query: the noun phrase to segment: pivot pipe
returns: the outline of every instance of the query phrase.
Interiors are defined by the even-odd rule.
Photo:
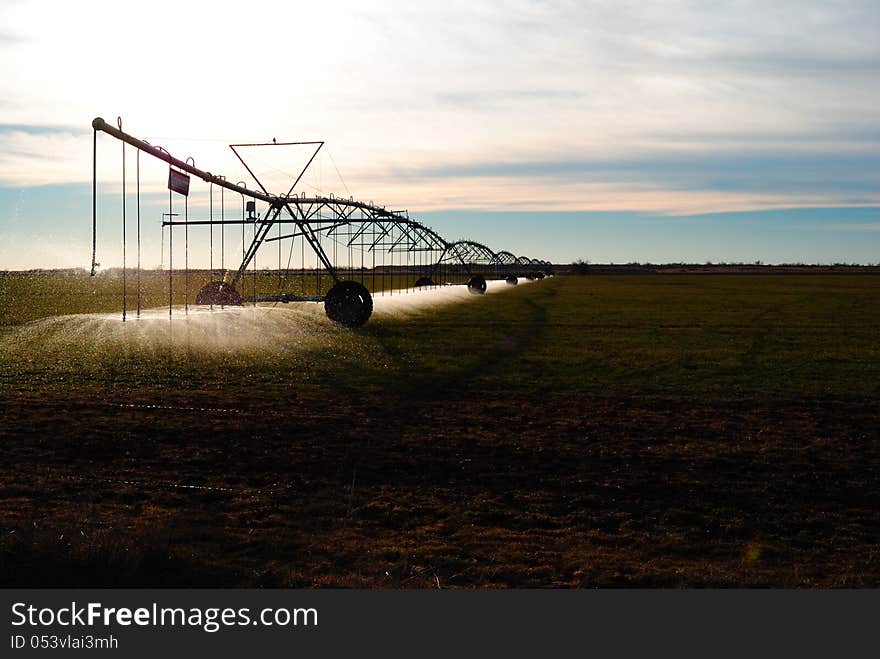
[[[224,178],[204,171],[174,157],[165,151],[146,142],[130,135],[106,123],[103,118],[97,117],[92,121],[92,126],[95,131],[102,131],[155,157],[166,162],[176,168],[189,173],[205,181],[233,191],[271,204],[276,201],[277,197],[231,183]]]

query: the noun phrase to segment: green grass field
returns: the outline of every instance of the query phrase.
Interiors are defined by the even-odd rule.
[[[0,493],[0,576],[8,584],[185,584],[402,587],[688,585],[877,586],[880,582],[878,508],[880,277],[871,275],[629,275],[559,277],[452,304],[376,314],[365,327],[354,331],[332,326],[314,304],[307,313],[270,310],[225,328],[219,315],[209,330],[192,337],[165,324],[122,330],[117,319],[54,318],[59,314],[119,311],[121,283],[115,278],[6,276],[0,278],[0,403],[3,415]],[[150,301],[168,293],[156,277],[148,284]]]
[[[126,312],[134,314],[138,307],[138,274],[128,270],[125,283],[120,269],[97,273],[95,277],[86,276],[81,272],[49,273],[0,273],[0,327],[16,325],[50,316],[81,313],[122,313],[124,291]],[[167,308],[170,300],[173,306],[193,305],[199,289],[213,278],[207,270],[192,270],[187,273],[175,270],[172,276],[163,271],[145,270],[140,275],[141,308],[146,309]],[[259,270],[256,274],[248,271],[237,287],[242,296],[276,295],[282,292],[306,296],[325,294],[334,281],[324,272],[284,272]],[[423,272],[375,272],[366,270],[339,273],[344,277],[362,282],[372,293],[383,293],[411,287]],[[227,282],[233,276],[227,272]]]

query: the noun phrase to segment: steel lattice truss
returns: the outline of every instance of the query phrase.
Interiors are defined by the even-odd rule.
[[[318,146],[287,194],[271,195],[234,147],[275,145],[230,145],[262,190],[254,190],[204,171],[122,131],[120,119],[118,130],[97,117],[92,123],[95,135],[93,159],[97,162],[97,133],[103,132],[123,141],[123,208],[125,191],[124,144],[170,164],[168,189],[188,196],[190,176],[241,195],[242,212],[241,219],[194,219],[173,214],[169,192],[169,212],[163,215],[162,227],[169,231],[169,265],[171,269],[173,229],[209,226],[211,233],[211,282],[200,290],[194,303],[238,304],[244,301],[324,301],[329,317],[344,324],[355,325],[365,323],[372,309],[371,292],[449,284],[467,284],[470,292],[483,293],[486,289],[486,278],[502,278],[515,285],[518,277],[539,278],[550,271],[550,263],[504,251],[496,252],[484,244],[470,240],[449,241],[422,223],[410,218],[407,211],[394,210],[350,198],[298,195],[292,191],[324,143],[320,142],[298,143]],[[213,262],[214,230],[218,225],[222,243],[227,225],[241,225],[242,257],[238,269],[215,271]],[[277,245],[279,281],[293,290],[258,291],[257,258],[262,247]],[[253,265],[252,295],[246,296],[238,291]],[[256,213],[256,201],[267,205],[262,213]],[[306,253],[314,255],[313,265],[306,266]],[[303,282],[292,282],[297,271]],[[93,203],[93,232],[97,224]],[[95,242],[93,237],[93,265],[95,261]],[[187,291],[183,300],[189,304]]]

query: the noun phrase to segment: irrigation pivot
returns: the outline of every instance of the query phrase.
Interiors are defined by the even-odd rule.
[[[326,315],[337,324],[353,327],[364,325],[372,314],[374,294],[394,295],[413,289],[446,285],[465,285],[473,295],[487,292],[487,279],[498,278],[515,285],[520,277],[537,278],[549,273],[550,263],[499,251],[472,240],[448,241],[422,223],[410,218],[407,210],[392,210],[367,201],[294,191],[324,145],[320,142],[273,142],[229,145],[258,188],[249,188],[245,182],[232,183],[225,177],[197,168],[192,158],[180,160],[161,147],[123,132],[121,118],[114,127],[99,117],[93,120],[93,215],[92,276],[96,267],[98,132],[122,141],[123,273],[125,269],[126,145],[137,149],[136,184],[137,188],[138,254],[140,259],[141,175],[140,152],[168,164],[168,211],[162,213],[164,259],[164,233],[167,228],[169,316],[175,300],[182,301],[187,312],[190,305],[229,306],[267,302],[281,303],[308,302],[323,303]],[[246,146],[272,150],[286,146],[307,147],[312,154],[287,191],[272,191],[241,153]],[[208,229],[209,280],[190,295],[190,232],[203,232]],[[174,229],[184,232],[183,291],[175,289],[174,262]],[[207,195],[208,217],[190,217],[190,197],[204,200]],[[258,271],[258,256],[265,269],[267,251],[277,258],[276,272]],[[235,268],[226,268],[231,246],[239,265]],[[226,203],[225,193],[232,193],[241,206]],[[138,314],[140,310],[140,263],[138,259]]]

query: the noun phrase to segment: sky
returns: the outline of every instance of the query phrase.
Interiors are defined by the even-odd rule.
[[[0,269],[84,266],[90,264],[92,117],[122,118],[123,129],[217,174],[255,186],[227,146],[236,142],[322,140],[326,143],[301,185],[303,191],[349,196],[407,210],[449,239],[470,237],[494,248],[562,263],[582,258],[594,262],[880,262],[880,2],[541,2],[423,1],[206,3],[157,0],[142,3],[0,0]],[[99,259],[106,265],[121,263],[121,145],[107,135],[99,136]],[[166,167],[142,161],[145,264],[159,265]],[[308,154],[294,148],[274,155],[285,161],[266,164],[265,174],[298,171]],[[191,201],[194,214],[207,212],[203,195]],[[134,154],[128,151],[129,194]]]

